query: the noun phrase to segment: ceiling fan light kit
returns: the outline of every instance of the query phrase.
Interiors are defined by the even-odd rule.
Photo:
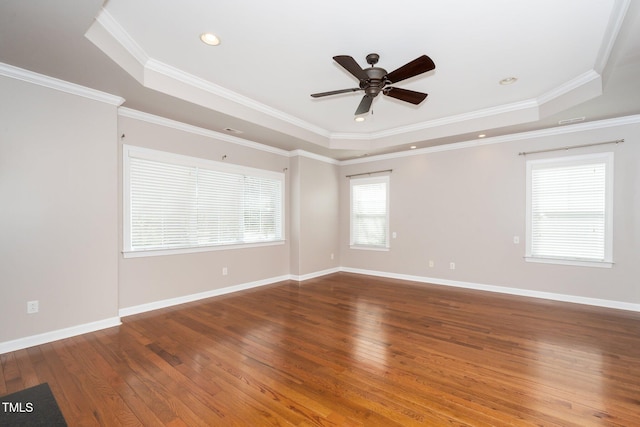
[[[367,63],[372,66],[363,70],[352,56],[344,55],[334,56],[333,59],[346,70],[359,80],[359,87],[312,94],[311,96],[315,98],[351,92],[364,91],[364,95],[355,113],[356,116],[369,112],[373,100],[379,93],[406,102],[416,105],[420,104],[428,95],[424,93],[388,86],[435,69],[435,64],[427,55],[423,55],[395,70],[388,74],[385,69],[375,66],[379,60],[379,54],[372,53],[366,56]]]

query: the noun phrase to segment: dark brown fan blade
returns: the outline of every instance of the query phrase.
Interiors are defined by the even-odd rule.
[[[316,97],[321,97],[338,94],[345,93],[358,91],[363,89],[360,88],[349,88],[351,89],[346,89],[331,91],[319,93],[311,94],[311,97],[318,98]]]
[[[364,95],[354,115],[358,115],[366,113],[369,111],[373,100],[373,97],[372,97],[368,95]]]
[[[384,89],[383,94],[403,101],[411,103],[415,105],[420,104],[429,94],[398,88],[393,87],[389,87]]]
[[[355,60],[351,56],[343,55],[338,56],[334,56],[333,58],[335,61],[359,80],[367,80],[368,76]]]
[[[416,59],[393,71],[386,76],[386,79],[392,83],[395,83],[432,70],[435,69],[435,64],[428,56],[422,55]]]

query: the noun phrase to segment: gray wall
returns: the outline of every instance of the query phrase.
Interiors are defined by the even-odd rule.
[[[622,302],[640,305],[640,215],[640,126],[637,119],[606,127],[585,125],[583,131],[526,138],[517,135],[492,145],[457,144],[444,151],[427,150],[337,164],[315,156],[284,152],[229,142],[197,130],[193,132],[117,113],[114,105],[0,76],[0,261],[0,351],[9,342],[41,335],[55,340],[57,330],[118,321],[118,310],[286,277],[303,278],[339,269],[423,279],[446,284],[467,284]],[[227,162],[286,173],[285,244],[178,255],[125,259],[122,255],[122,143],[220,161],[225,154]],[[525,239],[525,158],[517,152],[611,140],[625,138],[624,144],[530,156],[535,158],[610,150],[615,151],[614,242],[614,267],[610,269],[527,263],[523,260]],[[391,179],[391,231],[398,233],[387,252],[349,249],[349,182],[343,175],[393,168]],[[27,315],[26,302],[40,300],[40,313]],[[520,236],[520,244],[513,244],[513,236]],[[449,262],[456,262],[456,270],[449,270]],[[229,275],[222,276],[222,267],[228,267]]]
[[[632,124],[521,140],[514,138],[501,143],[419,154],[364,163],[352,162],[341,169],[345,174],[392,169],[390,189],[390,228],[397,233],[389,252],[380,252],[349,249],[349,182],[341,182],[341,267],[430,278],[445,282],[495,286],[630,303],[640,303],[640,215],[640,125]],[[580,154],[608,150],[615,152],[614,203],[614,267],[610,269],[534,263],[525,263],[525,209],[526,159]],[[525,156],[518,156],[520,152],[622,139],[627,141],[620,144]],[[513,244],[513,236],[520,236],[520,244]],[[455,262],[456,270],[449,270],[449,262]],[[429,267],[428,260],[434,260],[434,267]]]
[[[117,274],[117,180],[116,106],[0,76],[0,218],[0,343],[47,332],[118,317]],[[38,299],[41,310],[36,314],[27,314],[26,302]]]
[[[188,254],[132,258],[125,258],[119,254],[119,305],[121,309],[167,300],[281,276],[289,274],[289,232],[285,231],[286,243],[281,245],[221,250]],[[216,139],[212,137],[128,117],[119,116],[118,121],[118,134],[126,136],[120,139],[120,156],[123,144],[154,149],[217,161],[223,161],[229,163],[281,172],[289,166],[288,156],[263,151]],[[122,185],[120,177],[119,182],[119,250],[122,251]],[[289,220],[288,208],[285,208],[285,228]],[[228,275],[222,276],[223,267],[228,268]],[[289,179],[286,175],[287,192]],[[287,207],[290,201],[284,200]]]
[[[335,164],[305,156],[296,156],[291,159],[292,197],[292,235],[295,242],[295,252],[292,252],[291,265],[291,274],[298,276],[312,275],[316,273],[339,268],[339,167]]]

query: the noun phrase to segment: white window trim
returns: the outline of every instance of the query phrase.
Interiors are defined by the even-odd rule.
[[[212,251],[282,245],[286,242],[285,209],[285,200],[286,194],[284,173],[277,172],[205,159],[123,144],[123,190],[122,194],[123,200],[123,258],[129,258],[194,253]],[[222,172],[235,173],[281,180],[282,184],[281,208],[282,222],[282,239],[263,242],[258,242],[190,247],[177,247],[165,249],[132,249],[131,244],[130,175],[130,165],[129,158],[134,157],[155,161],[217,170]]]
[[[613,259],[613,192],[614,170],[614,157],[613,152],[600,153],[534,160],[527,161],[526,166],[526,250],[524,258],[526,262],[605,268],[612,268],[614,264]],[[531,182],[532,170],[535,166],[542,164],[550,165],[554,163],[558,165],[564,164],[568,165],[583,162],[591,162],[604,162],[606,166],[605,179],[605,239],[604,260],[600,261],[556,257],[552,258],[532,257],[532,193],[532,184]]]
[[[387,174],[386,176],[377,177],[355,178],[351,178],[350,183],[350,206],[349,210],[350,226],[350,249],[377,251],[390,251],[390,191],[390,178]],[[376,183],[378,182],[384,182],[386,185],[386,228],[385,245],[359,245],[353,244],[354,234],[353,203],[353,185],[372,183]]]

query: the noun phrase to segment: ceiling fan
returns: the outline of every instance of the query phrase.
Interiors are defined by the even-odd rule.
[[[354,115],[366,114],[370,109],[373,99],[381,92],[385,95],[416,105],[421,103],[427,97],[425,93],[387,86],[435,69],[435,64],[428,56],[423,55],[388,74],[385,69],[375,66],[379,59],[379,54],[372,53],[366,56],[367,63],[372,66],[363,70],[351,56],[343,55],[332,57],[335,61],[359,80],[359,87],[312,94],[311,97],[315,98],[363,90],[365,93]]]

